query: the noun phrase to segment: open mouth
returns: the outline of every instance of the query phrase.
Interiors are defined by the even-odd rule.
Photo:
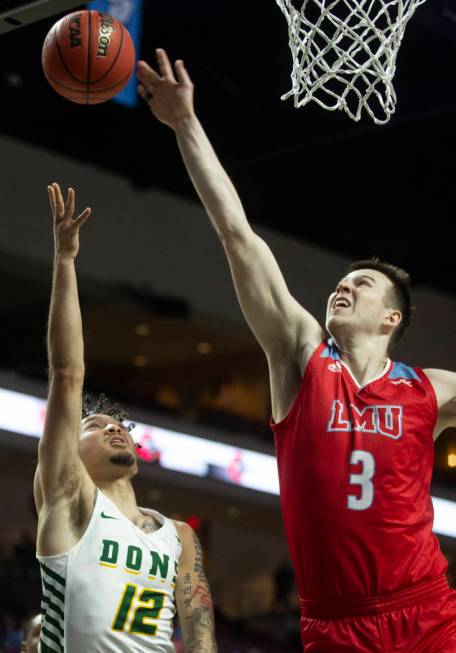
[[[333,309],[342,308],[347,308],[351,306],[350,302],[344,297],[338,297],[333,303],[332,307]]]
[[[117,444],[126,445],[126,443],[124,439],[120,436],[116,435],[116,436],[111,437],[109,441],[111,445],[112,444]]]

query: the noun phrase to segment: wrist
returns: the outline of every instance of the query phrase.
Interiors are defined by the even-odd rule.
[[[54,256],[54,266],[67,265],[72,265],[74,264],[75,256],[65,252],[61,252],[57,251]]]
[[[178,118],[174,124],[173,128],[176,134],[177,135],[183,133],[188,130],[189,127],[198,123],[198,120],[195,113],[192,112],[183,116]]]

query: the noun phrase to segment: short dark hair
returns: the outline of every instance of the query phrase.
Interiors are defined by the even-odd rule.
[[[371,257],[373,258],[356,261],[349,266],[348,272],[351,272],[362,269],[371,269],[376,270],[384,274],[393,283],[393,289],[386,300],[391,302],[392,307],[401,311],[402,319],[399,325],[394,332],[391,340],[391,344],[395,343],[404,333],[408,327],[414,313],[415,309],[412,303],[410,283],[410,276],[405,270],[390,263],[381,260],[377,257]]]
[[[128,418],[128,413],[118,404],[110,401],[105,394],[101,393],[97,399],[93,399],[90,395],[84,395],[82,402],[82,417],[83,419],[91,415],[100,414],[104,414],[114,418],[119,422],[122,423]],[[130,432],[135,427],[135,423],[129,423],[127,427]]]

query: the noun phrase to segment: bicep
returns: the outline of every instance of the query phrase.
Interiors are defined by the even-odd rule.
[[[424,372],[431,383],[435,392],[439,409],[440,410],[446,413],[451,412],[456,412],[456,373],[447,370],[433,369],[425,369]]]
[[[305,342],[320,342],[323,337],[323,332],[316,319],[297,302],[290,293],[274,255],[264,240],[252,231],[224,242],[236,291],[242,311],[252,331],[266,353],[270,353],[277,347],[286,347],[289,352],[298,353],[298,348]]]
[[[434,440],[447,428],[456,427],[456,373],[447,370],[431,369],[426,369],[424,371],[432,385],[436,396],[438,408],[438,418],[434,433]]]

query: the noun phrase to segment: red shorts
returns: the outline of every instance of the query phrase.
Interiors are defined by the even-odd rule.
[[[321,601],[301,600],[301,635],[305,653],[456,653],[456,591],[450,589],[445,576],[440,576],[435,579],[418,584],[411,588],[394,593],[365,600],[348,601]]]

